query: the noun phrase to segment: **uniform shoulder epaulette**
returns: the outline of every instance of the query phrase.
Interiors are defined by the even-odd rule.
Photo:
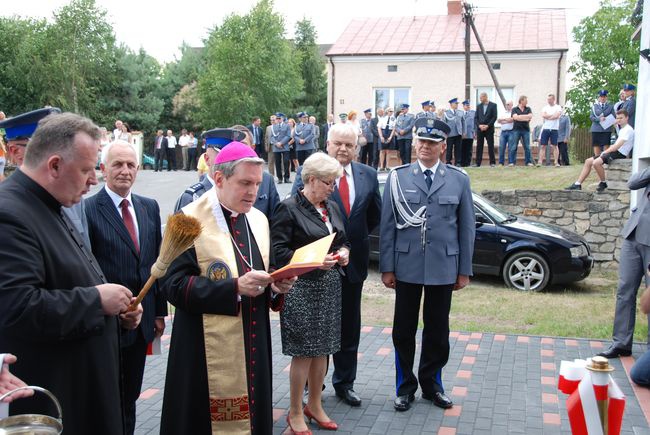
[[[446,164],[446,165],[449,169],[453,169],[465,175],[465,176],[469,176],[467,172],[461,167],[456,166],[451,164]]]
[[[200,190],[202,190],[205,188],[203,184],[200,182],[197,183],[191,186],[186,189],[185,193],[194,194]]]
[[[392,168],[393,171],[396,170],[408,167],[411,165],[407,163],[408,164],[403,164],[396,167]]]

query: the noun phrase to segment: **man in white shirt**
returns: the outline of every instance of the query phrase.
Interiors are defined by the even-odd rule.
[[[115,123],[115,128],[113,131],[113,140],[116,140],[120,138],[120,136],[122,133],[123,122],[120,120],[116,120]]]
[[[182,133],[178,140],[178,144],[181,148],[182,156],[182,163],[184,171],[189,171],[188,146],[190,142],[190,137],[188,134],[186,129],[182,129]]]
[[[570,190],[581,190],[581,185],[589,174],[592,168],[596,171],[600,181],[597,187],[597,192],[602,192],[608,187],[606,177],[605,171],[603,167],[604,164],[609,164],[616,159],[630,158],[634,144],[634,130],[628,123],[629,115],[626,110],[621,109],[616,112],[616,122],[620,129],[618,135],[617,141],[598,157],[592,157],[586,160],[580,175],[577,181],[565,189]]]
[[[168,171],[174,170],[175,171],[177,170],[176,163],[176,153],[175,148],[177,144],[176,138],[173,134],[172,130],[167,130],[167,151]]]
[[[554,163],[556,167],[560,167],[558,160],[559,155],[558,144],[558,139],[559,119],[562,114],[562,108],[556,104],[556,98],[554,94],[549,94],[547,97],[547,105],[542,108],[542,117],[544,120],[542,127],[541,135],[539,143],[538,166],[541,166],[546,158],[546,148],[549,143],[552,147],[553,153]]]

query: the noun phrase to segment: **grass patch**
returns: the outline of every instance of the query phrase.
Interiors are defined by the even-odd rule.
[[[567,287],[555,287],[539,293],[533,292],[527,293],[505,288],[500,280],[483,276],[476,279],[466,288],[454,294],[450,316],[451,329],[460,331],[501,333],[603,339],[607,340],[611,338],[615,304],[616,278],[615,274],[595,274],[581,282],[575,283]],[[362,324],[386,326],[392,325],[394,301],[394,294],[392,290],[380,288],[380,283],[366,281],[362,303]],[[646,317],[638,310],[634,341],[645,342],[648,331]]]
[[[493,168],[487,166],[476,168],[465,168],[470,177],[472,189],[479,194],[484,190],[503,190],[522,189],[527,190],[531,189],[536,190],[559,190],[563,189],[571,184],[578,178],[582,165],[575,164],[571,166],[555,167],[502,167],[498,166]],[[586,180],[588,184],[596,181],[595,175],[592,175]]]

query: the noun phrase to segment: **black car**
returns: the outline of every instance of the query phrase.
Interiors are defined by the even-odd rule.
[[[550,284],[563,284],[581,280],[589,275],[593,265],[593,260],[588,243],[580,236],[557,226],[533,221],[507,213],[480,195],[473,193],[476,222],[476,231],[473,264],[474,274],[501,276],[507,286],[523,291],[540,291]],[[370,258],[377,261],[379,257],[379,232],[377,228],[370,236]],[[383,193],[387,175],[383,172],[379,177],[380,189]]]

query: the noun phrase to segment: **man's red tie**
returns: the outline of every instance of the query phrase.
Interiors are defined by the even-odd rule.
[[[349,216],[350,212],[349,188],[348,184],[345,170],[344,169],[344,173],[339,182],[339,187],[338,187],[341,200],[345,210],[346,216]]]
[[[124,224],[133,242],[137,252],[139,253],[139,245],[136,232],[135,225],[133,218],[129,209],[129,201],[124,198],[120,204],[122,212],[122,216]]]

